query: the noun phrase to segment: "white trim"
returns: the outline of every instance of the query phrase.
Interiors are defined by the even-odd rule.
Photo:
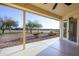
[[[64,35],[64,27],[63,28],[63,38],[65,39],[67,39],[68,37],[65,38]],[[63,26],[64,26],[64,22],[67,22],[67,26],[68,26],[68,20],[66,21],[63,20]],[[67,27],[67,31],[65,32],[67,32],[66,36],[69,36],[68,35],[68,31],[68,27]]]
[[[78,27],[79,23],[79,20],[77,18],[77,43],[79,46],[79,30],[78,32],[79,29],[79,25]]]
[[[26,15],[24,10],[23,13],[23,49],[25,49],[25,45],[26,39]]]
[[[67,41],[69,38],[69,18],[67,21]]]
[[[63,37],[63,20],[60,20],[60,39],[64,38]]]

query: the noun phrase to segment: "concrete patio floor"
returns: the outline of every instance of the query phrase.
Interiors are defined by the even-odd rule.
[[[2,49],[0,49],[0,55],[7,56],[79,56],[79,46],[76,45],[64,40],[59,40],[59,37],[55,37],[57,38],[54,38],[46,40],[35,42],[26,44],[26,49],[24,50],[22,50],[22,45],[11,47],[6,48]]]

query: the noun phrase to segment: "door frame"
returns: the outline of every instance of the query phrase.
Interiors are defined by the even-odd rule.
[[[69,27],[68,23],[68,20],[63,20],[63,39],[68,40],[68,25]],[[67,28],[66,27],[67,31],[66,29],[66,35],[67,37],[64,37],[64,22],[67,22],[67,26],[66,24]]]
[[[77,31],[76,36],[77,34],[76,38],[77,42],[70,41],[69,38],[69,18],[68,21],[68,27],[67,31],[68,29],[67,34],[67,40],[72,43],[78,45],[79,45],[78,42],[78,19],[76,19],[77,21]]]
[[[76,32],[77,36],[76,35],[77,39],[77,42],[70,41],[69,38],[69,31],[68,33],[69,29],[69,19],[67,19],[67,37],[65,38],[62,34],[63,39],[69,42],[74,44],[79,45],[78,34],[78,25],[77,28],[77,34]],[[62,32],[63,32],[64,35],[64,27]],[[78,18],[77,20],[77,26],[78,24]],[[64,24],[64,19],[63,21],[63,26]]]
[[[77,19],[73,18],[72,17],[69,21],[69,32],[68,30],[69,34],[69,40],[75,42],[77,42]]]

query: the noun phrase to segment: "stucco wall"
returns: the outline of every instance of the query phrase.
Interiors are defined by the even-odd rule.
[[[79,46],[79,19],[77,19],[77,43]]]

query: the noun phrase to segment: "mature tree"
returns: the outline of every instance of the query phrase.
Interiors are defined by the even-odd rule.
[[[38,30],[39,33],[39,28],[41,28],[43,26],[37,22],[34,23],[34,28],[37,28]]]
[[[10,30],[14,27],[17,27],[18,25],[16,21],[9,19],[8,18],[5,22],[6,28]]]
[[[3,34],[5,30],[5,23],[3,19],[4,18],[0,18],[0,31],[1,29]]]
[[[26,29],[28,27],[30,31],[31,35],[32,33],[32,29],[35,28],[39,28],[43,26],[37,22],[28,21],[27,26],[26,24]]]
[[[35,24],[31,21],[28,21],[27,26],[26,24],[26,28],[29,28],[31,35],[32,33],[32,29],[34,25],[32,24]]]
[[[18,26],[17,22],[13,20],[10,18],[5,17],[4,19],[2,18],[0,18],[0,28],[2,31],[3,34],[6,29],[12,30],[11,29],[11,28],[16,27]]]

